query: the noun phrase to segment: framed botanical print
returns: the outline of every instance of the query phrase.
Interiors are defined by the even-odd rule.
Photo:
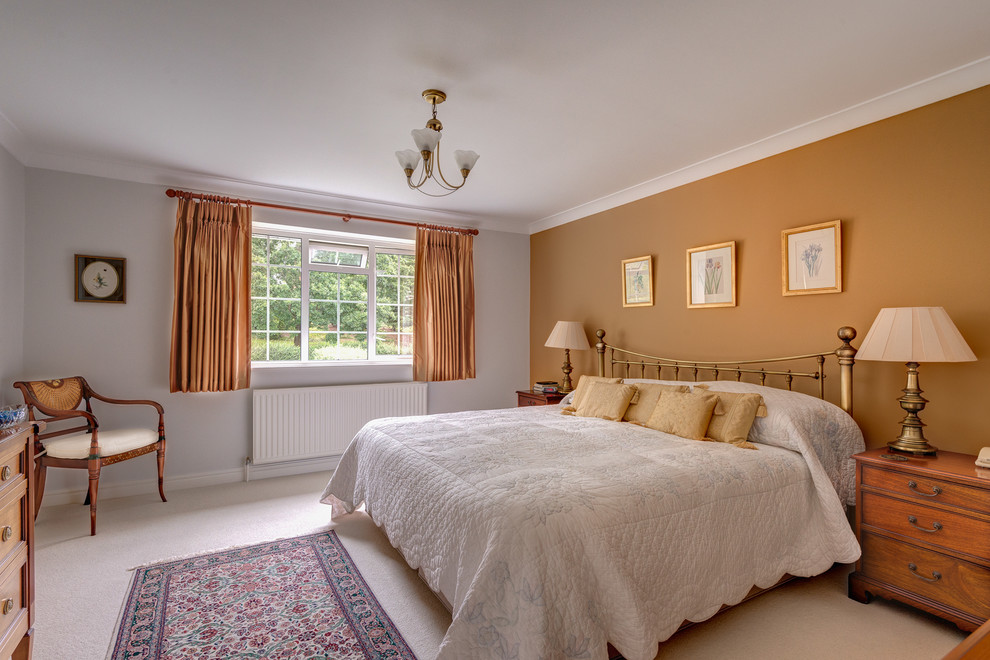
[[[782,231],[782,292],[784,296],[842,292],[841,261],[841,220],[832,221]]]
[[[736,306],[735,241],[687,249],[687,308]]]
[[[622,260],[622,275],[623,307],[650,306],[654,305],[652,278],[652,256],[645,256],[631,259]]]
[[[125,269],[126,259],[83,255],[74,255],[75,263],[75,302],[102,302],[125,303]]]

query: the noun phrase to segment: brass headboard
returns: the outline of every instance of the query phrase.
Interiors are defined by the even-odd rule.
[[[794,378],[808,378],[818,381],[819,398],[825,399],[825,362],[827,357],[834,356],[838,357],[840,389],[838,405],[852,416],[853,404],[853,385],[852,374],[857,350],[850,343],[856,336],[856,330],[848,326],[840,327],[837,334],[842,343],[840,347],[832,351],[785,357],[738,361],[726,360],[718,362],[667,358],[648,355],[608,345],[604,342],[605,330],[597,329],[598,372],[600,376],[606,376],[606,361],[609,365],[608,376],[616,377],[616,365],[620,365],[621,377],[661,378],[662,369],[672,370],[672,380],[678,380],[681,370],[690,372],[692,381],[698,381],[699,373],[710,374],[712,380],[718,380],[720,373],[733,373],[737,381],[742,380],[743,374],[759,375],[759,384],[764,385],[768,376],[782,377],[789,391],[792,387]],[[802,372],[756,366],[804,360],[814,361],[815,370]]]

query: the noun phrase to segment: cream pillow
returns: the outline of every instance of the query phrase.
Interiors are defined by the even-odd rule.
[[[681,437],[697,440],[703,440],[717,402],[717,397],[710,394],[701,392],[693,393],[663,392],[645,426]]]
[[[707,433],[708,438],[715,441],[729,443],[741,448],[756,449],[755,445],[747,441],[748,434],[763,403],[763,399],[761,395],[754,393],[713,392],[718,398],[715,413],[711,419]],[[764,417],[766,414],[765,407],[763,407]]]
[[[570,404],[561,409],[563,414],[572,414],[576,413],[578,407],[585,393],[592,382],[621,383],[621,378],[608,378],[596,376],[582,375],[579,379],[577,388],[574,391]]]
[[[638,391],[638,397],[634,397],[623,416],[623,420],[640,425],[646,425],[662,392],[673,392],[686,393],[690,392],[690,387],[656,383],[641,383],[634,383]]]
[[[636,391],[636,386],[617,383],[608,383],[600,382],[590,382],[576,410],[577,416],[594,417],[615,421],[620,421]]]

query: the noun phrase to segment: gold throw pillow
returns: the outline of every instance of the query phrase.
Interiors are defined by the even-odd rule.
[[[691,393],[663,392],[646,424],[647,427],[689,439],[703,440],[717,402],[717,397],[707,393],[699,392]]]
[[[646,425],[662,393],[667,392],[673,392],[686,393],[690,392],[690,387],[655,383],[634,383],[638,391],[638,398],[634,397],[623,416],[623,420],[640,425]]]
[[[596,376],[582,375],[579,379],[577,388],[575,390],[570,404],[562,409],[562,413],[567,414],[575,414],[580,403],[588,388],[592,382],[621,383],[621,378],[608,378]]]
[[[758,449],[755,445],[747,441],[749,431],[763,403],[763,399],[761,395],[754,393],[743,393],[713,392],[719,397],[715,412],[710,422],[707,433],[709,439],[719,442],[729,443],[739,447],[750,449]]]
[[[594,417],[615,421],[620,421],[636,391],[636,386],[617,383],[599,382],[590,383],[576,411],[577,416]]]

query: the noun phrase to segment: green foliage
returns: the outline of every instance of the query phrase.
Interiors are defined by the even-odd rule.
[[[358,332],[362,331],[367,332],[368,322],[366,303],[360,303],[340,302],[340,330],[346,332]]]
[[[301,350],[298,334],[274,333],[252,333],[252,361],[299,361],[301,357]],[[268,357],[265,356],[267,342]]]
[[[337,273],[315,271],[311,271],[309,279],[309,292],[310,300],[325,300],[336,301],[338,298],[338,277]]]
[[[399,320],[398,317],[398,306],[394,305],[376,305],[376,331],[379,333],[392,333],[397,332]]]
[[[267,268],[265,265],[258,265],[252,265],[251,294],[252,297],[267,297],[268,293]]]
[[[333,302],[315,301],[317,302],[310,302],[309,311],[309,330],[336,331],[338,326],[337,308],[337,303]]]
[[[252,300],[252,330],[258,330],[262,331],[267,330],[267,316],[268,300]]]
[[[301,301],[297,300],[293,301],[271,300],[269,304],[270,315],[269,326],[270,330],[284,330],[301,331]]]
[[[399,261],[400,255],[378,252],[376,255],[376,271],[377,275],[388,275],[397,276],[399,273]]]
[[[384,304],[393,304],[398,303],[398,277],[378,276],[376,280],[376,302]]]
[[[300,239],[284,238],[273,236],[269,238],[269,264],[301,267],[301,243]]]
[[[407,277],[400,278],[399,297],[399,302],[409,305],[413,304],[414,290],[414,279]]]
[[[340,301],[368,301],[368,276],[355,274],[340,274]]]
[[[268,241],[267,236],[252,236],[252,263],[259,264],[267,264],[267,249]]]
[[[270,297],[275,298],[286,298],[301,299],[301,293],[302,289],[301,280],[301,269],[292,267],[286,267],[272,266],[269,270],[269,275]]]

